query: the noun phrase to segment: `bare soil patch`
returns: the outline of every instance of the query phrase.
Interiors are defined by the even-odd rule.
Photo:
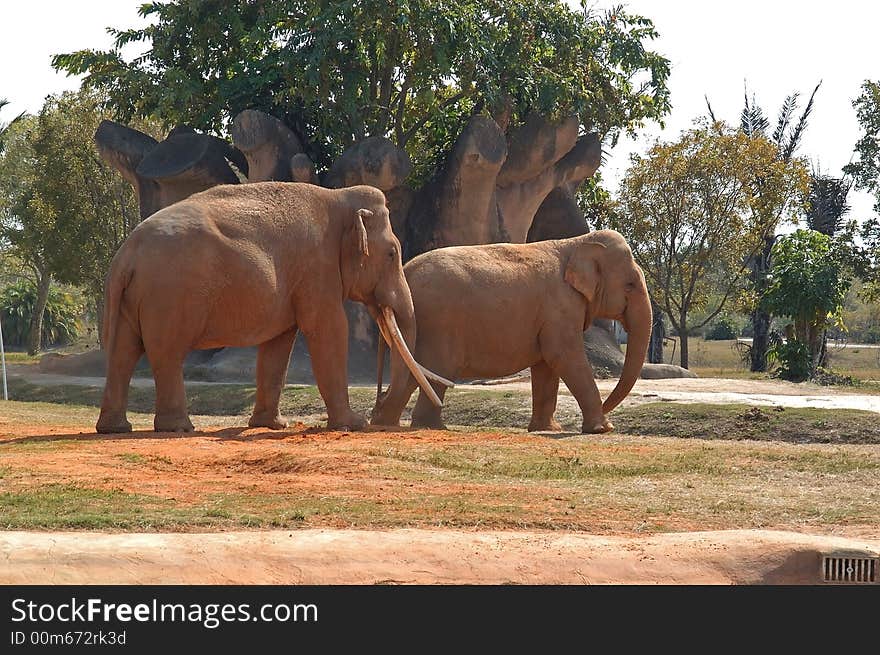
[[[642,537],[605,537],[570,533],[437,530],[319,530],[192,534],[0,533],[0,584],[542,584],[821,584],[821,558],[827,554],[869,557],[877,554],[880,541],[856,540],[767,531],[700,532]]]

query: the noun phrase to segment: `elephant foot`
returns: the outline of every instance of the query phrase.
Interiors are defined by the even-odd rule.
[[[423,429],[444,430],[448,430],[448,428],[444,423],[441,418],[427,418],[429,419],[413,417],[411,423],[411,428]]]
[[[603,417],[600,421],[589,421],[585,420],[582,425],[581,433],[586,434],[598,434],[610,432],[614,429],[613,425],[607,418]]]
[[[371,418],[369,425],[379,427],[400,427],[399,420],[387,420],[380,417],[375,417],[375,416]]]
[[[548,420],[538,420],[532,419],[528,427],[529,432],[562,432],[562,426],[554,419],[552,418]]]
[[[194,427],[187,416],[179,417],[164,416],[156,415],[154,419],[154,431],[159,432],[189,433],[194,431]]]
[[[349,412],[348,416],[341,418],[330,417],[328,420],[327,430],[338,431],[358,431],[364,429],[367,425],[367,420],[362,416],[353,412]]]
[[[124,415],[106,415],[102,413],[99,418],[96,425],[96,432],[100,434],[110,434],[127,433],[132,431],[132,424],[126,419]]]
[[[260,413],[254,413],[249,420],[248,426],[254,428],[259,427],[263,427],[275,430],[286,429],[289,425],[288,418],[281,416],[278,412],[266,413]]]

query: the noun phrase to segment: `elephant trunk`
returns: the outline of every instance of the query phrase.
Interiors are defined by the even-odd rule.
[[[617,384],[603,404],[603,413],[608,414],[628,395],[640,375],[649,344],[652,324],[652,309],[647,293],[640,297],[635,298],[628,305],[623,318],[623,322],[628,334],[626,353],[623,368]]]

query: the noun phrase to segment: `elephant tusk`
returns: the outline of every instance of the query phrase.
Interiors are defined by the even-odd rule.
[[[381,335],[387,344],[389,348],[393,348],[394,346],[392,339],[388,333],[383,320],[380,315],[377,319],[377,325],[379,329]]]
[[[416,362],[420,369],[427,379],[435,381],[449,388],[454,388],[455,383],[435,373],[417,362]],[[394,348],[394,344],[388,332],[383,320],[377,320],[377,324],[382,337],[388,345],[389,348]]]
[[[413,375],[421,388],[436,407],[442,407],[442,402],[426,378],[422,368],[415,360],[407,345],[397,324],[393,310],[389,307],[383,307],[382,310],[384,321],[387,329],[398,351],[407,367]]]
[[[451,381],[437,374],[420,364],[417,364],[427,378],[435,381],[449,388],[454,388],[455,384]]]

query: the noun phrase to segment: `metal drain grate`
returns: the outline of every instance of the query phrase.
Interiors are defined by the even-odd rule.
[[[865,558],[831,557],[825,556],[823,560],[823,578],[825,582],[848,583],[877,583],[878,565],[880,558],[873,557]]]

